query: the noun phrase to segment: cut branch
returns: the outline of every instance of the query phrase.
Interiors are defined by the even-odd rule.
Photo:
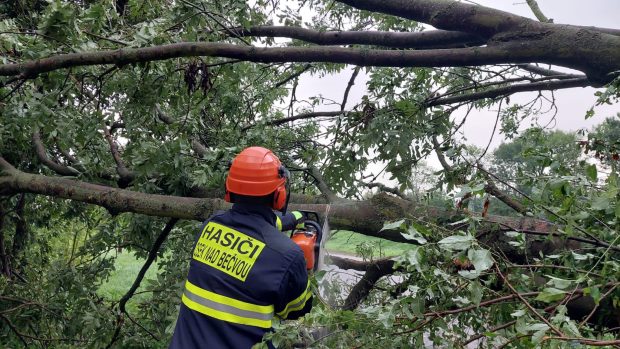
[[[379,279],[384,276],[389,275],[395,272],[394,266],[395,262],[392,260],[386,259],[382,259],[371,262],[367,266],[364,275],[352,289],[346,299],[342,308],[345,310],[352,310],[357,308],[367,297]]]
[[[52,160],[48,157],[44,146],[42,142],[41,137],[39,131],[35,131],[32,135],[32,139],[35,151],[39,160],[46,166],[58,174],[65,176],[77,176],[81,173],[75,169],[59,164]]]

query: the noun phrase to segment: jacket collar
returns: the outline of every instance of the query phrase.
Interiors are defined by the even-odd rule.
[[[236,213],[257,215],[265,219],[269,223],[274,226],[276,225],[276,216],[274,212],[273,212],[271,208],[263,205],[248,204],[240,203],[234,203],[231,210]]]

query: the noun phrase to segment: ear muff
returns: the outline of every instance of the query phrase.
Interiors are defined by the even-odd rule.
[[[231,201],[230,193],[227,189],[225,192],[225,201],[230,203]]]
[[[282,164],[278,171],[279,177],[285,179],[284,185],[279,186],[274,192],[274,198],[272,208],[281,211],[285,214],[286,210],[290,196],[289,185],[289,180],[290,174],[288,170]]]
[[[285,186],[280,186],[275,190],[274,195],[273,206],[272,204],[273,209],[281,211],[282,210],[283,210],[287,203],[287,191]]]

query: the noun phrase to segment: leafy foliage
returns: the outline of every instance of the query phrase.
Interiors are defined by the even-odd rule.
[[[608,119],[578,144],[576,135],[537,128],[520,131],[521,121],[541,112],[540,95],[530,103],[514,104],[505,96],[468,101],[466,116],[454,114],[459,104],[429,106],[439,97],[461,97],[506,86],[509,79],[530,79],[517,76],[520,67],[396,68],[360,67],[367,80],[361,101],[332,101],[321,95],[298,101],[301,73],[319,79],[329,74],[350,73],[344,64],[310,63],[262,64],[215,58],[190,57],[138,63],[61,69],[34,76],[0,79],[0,155],[21,171],[56,176],[46,159],[72,171],[77,180],[146,193],[180,196],[220,196],[228,161],[241,149],[252,144],[272,148],[294,172],[293,190],[307,194],[319,194],[309,165],[319,168],[330,189],[350,199],[369,195],[362,182],[387,177],[414,202],[449,208],[469,196],[469,211],[437,217],[424,214],[403,218],[380,206],[391,219],[384,228],[412,243],[396,257],[392,276],[380,278],[356,311],[338,309],[353,286],[319,271],[312,282],[317,294],[329,294],[316,302],[313,312],[299,322],[282,323],[266,337],[279,347],[290,347],[302,341],[316,348],[353,347],[417,347],[472,343],[481,347],[511,346],[520,348],[563,347],[567,341],[551,339],[555,327],[567,336],[596,340],[612,339],[618,322],[620,264],[617,260],[620,214],[618,164],[619,120]],[[156,276],[142,281],[141,297],[131,298],[119,341],[109,343],[118,323],[118,299],[102,295],[101,289],[114,269],[118,249],[145,259],[163,228],[166,220],[27,193],[0,197],[0,236],[3,272],[0,283],[0,344],[5,347],[36,346],[59,348],[84,347],[165,348],[174,327],[197,222],[179,222],[157,254]],[[305,41],[238,36],[229,29],[273,24],[302,25],[318,30],[384,30],[410,32],[423,30],[419,23],[369,11],[359,11],[337,2],[318,0],[294,2],[267,1],[147,0],[11,0],[0,3],[0,58],[3,64],[41,58],[60,53],[145,47],[187,41],[302,47]],[[489,176],[476,165],[486,162],[499,187],[524,204],[529,215],[554,223],[558,230],[541,236],[490,225],[477,212],[483,210]],[[497,107],[499,130],[512,142],[501,145],[490,158],[485,151],[471,148],[458,136],[470,112]],[[274,121],[317,110],[331,102],[341,113],[318,122],[302,120],[274,125]],[[576,293],[587,295],[597,305],[588,322],[567,300]],[[438,150],[453,166],[435,174],[423,161]],[[366,261],[372,264],[386,255],[373,243],[355,246]],[[602,104],[617,101],[617,80],[599,95]],[[490,213],[518,216],[516,212],[492,198]],[[42,153],[34,145],[34,133],[40,133]],[[527,303],[513,295],[525,293]]]

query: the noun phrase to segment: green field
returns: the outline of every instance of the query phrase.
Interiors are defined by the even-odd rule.
[[[352,255],[359,255],[360,250],[363,250],[367,257],[370,252],[374,258],[394,256],[400,254],[411,245],[399,243],[362,235],[351,231],[340,230],[338,231],[332,231],[332,235],[325,245],[330,252],[334,252]],[[98,294],[112,301],[118,301],[127,291],[131,286],[136,276],[144,263],[144,259],[136,259],[132,252],[122,252],[117,255],[115,262],[115,269],[111,274],[107,281],[102,284],[98,291]],[[156,278],[157,266],[155,262],[148,271],[137,293],[145,289],[145,285],[148,281]],[[135,309],[133,304],[147,296],[144,294],[136,294],[128,304],[129,309]]]
[[[400,254],[412,245],[390,241],[374,237],[367,236],[350,231],[344,230],[339,230],[337,231],[332,231],[330,239],[326,243],[326,247],[328,251],[354,255],[359,255],[362,250],[366,256],[366,258],[370,252],[373,258],[394,256]]]
[[[114,301],[118,301],[129,289],[133,283],[139,271],[142,267],[144,263],[145,259],[136,259],[133,253],[127,252],[122,252],[117,255],[115,262],[115,269],[111,274],[107,281],[102,284],[98,290],[98,294],[107,299]],[[148,280],[152,280],[156,278],[157,266],[156,262],[151,265],[136,293],[144,290]],[[135,309],[136,302],[143,299],[148,295],[144,294],[137,294],[126,304],[129,310]]]

